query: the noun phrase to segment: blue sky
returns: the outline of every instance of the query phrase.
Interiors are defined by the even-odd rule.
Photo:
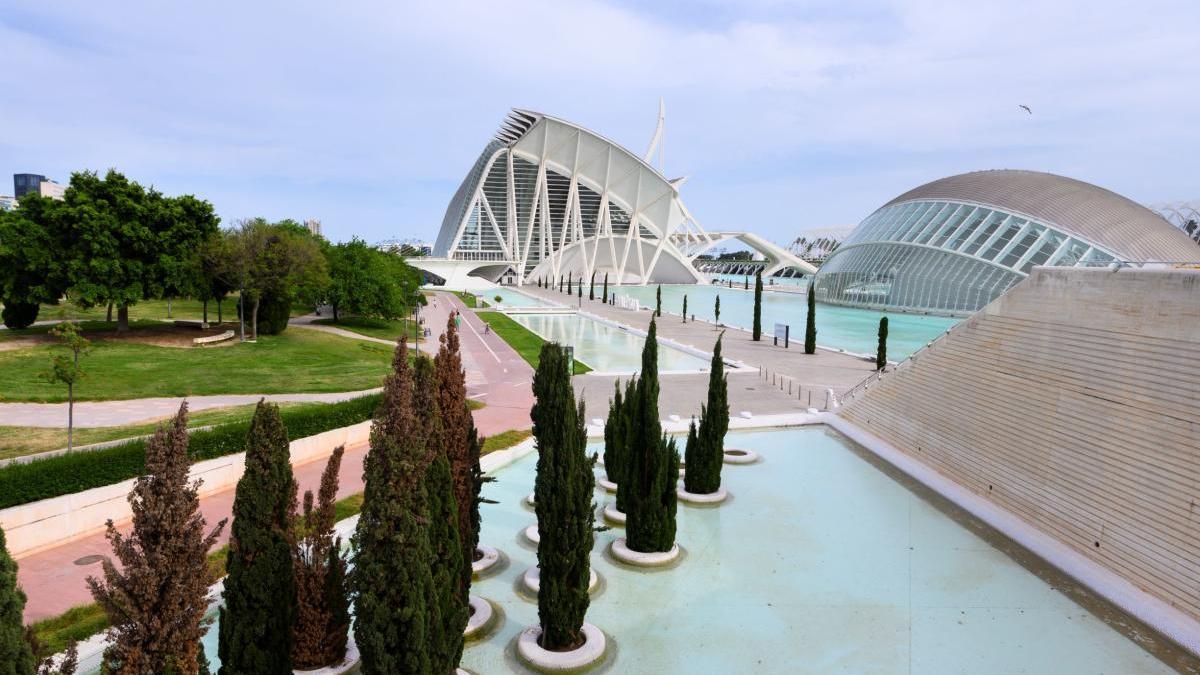
[[[750,229],[783,243],[804,229],[852,225],[893,196],[935,177],[984,168],[1023,168],[1055,172],[1097,183],[1144,203],[1200,199],[1200,71],[1195,26],[1200,25],[1200,3],[1193,0],[1058,0],[1005,2],[966,0],[569,2],[548,0],[402,2],[22,2],[0,0],[0,92],[0,193],[9,193],[14,171],[43,173],[65,182],[71,170],[114,168],[170,194],[192,193],[210,200],[226,222],[249,216],[319,218],[331,239],[435,236],[446,202],[510,107],[537,109],[579,123],[642,153],[651,136],[660,96],[667,104],[666,174],[691,177],[681,192],[695,216],[711,229]]]

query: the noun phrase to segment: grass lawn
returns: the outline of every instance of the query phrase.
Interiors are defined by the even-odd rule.
[[[481,449],[481,455],[512,447],[532,436],[532,429],[514,429],[497,433],[485,438],[484,442]]]
[[[532,366],[536,369],[538,365],[540,351],[544,341],[540,336],[521,325],[503,313],[495,312],[477,312],[477,316],[485,322]],[[591,372],[591,368],[575,359],[574,368],[575,375]]]
[[[386,346],[309,330],[291,329],[280,335],[260,337],[257,342],[202,349],[162,347],[127,341],[96,341],[91,352],[80,361],[86,376],[76,388],[76,400],[106,400],[222,394],[248,394],[355,391],[380,386],[390,364],[392,349]],[[0,352],[0,401],[65,402],[66,386],[44,382],[39,374],[48,369],[51,356],[63,349],[50,344]]]
[[[155,320],[164,319],[199,320],[203,318],[203,303],[198,300],[180,298],[170,301],[171,311],[168,318],[167,300],[144,300],[129,307],[130,320],[144,319]],[[85,309],[69,301],[65,301],[57,305],[41,305],[38,317],[39,321],[70,319],[75,320],[91,320],[103,322],[107,314],[107,306],[98,306]],[[234,295],[222,301],[222,318],[226,321],[237,321],[237,299]],[[217,322],[217,303],[211,300],[208,304],[210,322]],[[115,307],[113,313],[114,325],[117,312]]]
[[[58,449],[66,447],[67,430],[63,428],[0,426],[0,459],[4,459]],[[138,437],[153,434],[161,421],[155,421],[136,424],[108,427],[75,429],[74,440],[76,446]],[[192,428],[250,420],[254,411],[255,405],[246,405],[211,409],[188,413],[188,427]],[[283,403],[278,406],[283,410],[293,410],[319,407],[328,404],[316,403]]]
[[[414,321],[410,319],[393,320],[348,316],[342,316],[340,320],[335,323],[332,318],[315,319],[313,323],[323,325],[332,326],[367,336],[394,341],[407,332],[410,338],[419,334]]]
[[[452,293],[461,299],[468,308],[476,308],[477,304],[477,297],[473,294],[463,291],[452,291]]]

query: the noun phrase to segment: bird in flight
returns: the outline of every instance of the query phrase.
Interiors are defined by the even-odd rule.
[[[1019,107],[1025,110],[1028,114],[1032,115],[1032,112],[1029,106],[1023,104],[1019,104]]]

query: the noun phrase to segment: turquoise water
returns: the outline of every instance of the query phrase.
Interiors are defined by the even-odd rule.
[[[475,295],[484,298],[489,305],[503,309],[504,308],[547,307],[554,306],[553,304],[530,296],[510,288],[496,287],[482,291],[476,291]],[[498,305],[495,299],[497,295],[502,299]]]
[[[819,304],[817,308],[817,343],[823,346],[834,347],[857,353],[874,354],[876,350],[879,318],[886,315],[889,319],[888,355],[891,360],[902,360],[957,323],[961,319],[900,313],[885,313],[880,311]],[[753,292],[745,290],[735,282],[735,288],[695,285],[662,285],[663,311],[680,314],[684,295],[688,296],[688,314],[703,320],[712,321],[715,298],[719,295],[721,302],[720,320],[725,324],[750,329],[753,322]],[[762,318],[764,335],[773,336],[775,323],[789,324],[792,342],[803,343],[807,309],[805,295],[800,293],[764,292]],[[622,286],[615,289],[615,294],[633,296],[645,307],[654,307],[657,286],[642,286]]]
[[[644,338],[615,327],[573,314],[511,314],[511,318],[547,340],[574,347],[576,359],[583,362],[596,371],[607,372],[632,372],[640,370]],[[710,361],[673,348],[660,342],[658,352],[659,371],[695,370],[706,369]]]
[[[679,506],[678,539],[686,553],[678,567],[648,573],[617,565],[605,552],[610,542],[624,534],[620,528],[597,534],[592,563],[603,579],[586,619],[604,630],[615,647],[606,671],[614,673],[827,673],[895,675],[1125,674],[1164,675],[1173,671],[1000,552],[917,497],[850,450],[850,442],[821,426],[794,430],[729,434],[729,445],[753,449],[765,458],[759,465],[724,467],[723,482],[734,497],[717,510]],[[513,642],[521,630],[538,622],[536,602],[517,594],[515,586],[526,569],[536,564],[536,552],[519,534],[537,518],[521,499],[533,489],[536,455],[496,472],[497,481],[485,487],[486,496],[501,503],[484,507],[481,541],[504,551],[510,563],[500,574],[476,583],[472,591],[501,607],[504,621],[488,640],[467,646],[462,665],[476,673],[527,672],[516,663]],[[597,507],[612,498],[597,490]]]
[[[764,278],[764,286],[769,288],[772,284],[776,285],[791,286],[807,286],[810,280],[808,277],[772,277],[768,278]],[[747,279],[747,275],[729,274],[707,274],[710,278],[724,282],[731,281],[736,285],[745,283]],[[754,278],[750,275],[749,280],[750,287],[753,288]]]

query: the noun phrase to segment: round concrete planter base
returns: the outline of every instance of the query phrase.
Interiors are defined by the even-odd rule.
[[[623,526],[626,522],[626,514],[618,510],[615,503],[606,504],[603,511],[603,515],[606,521],[613,524]]]
[[[534,524],[527,527],[523,532],[524,537],[530,542],[536,545],[540,543],[540,535],[537,524]]]
[[[536,503],[535,496],[535,492],[531,492],[524,498],[524,502],[530,507],[534,507]]]
[[[735,448],[726,448],[724,451],[723,460],[725,464],[742,465],[756,463],[759,459],[759,455],[753,451]]]
[[[680,556],[681,550],[677,543],[672,545],[671,550],[664,552],[641,552],[630,549],[627,544],[626,539],[622,537],[614,541],[611,548],[612,555],[620,561],[632,565],[644,567],[656,567],[668,565]]]
[[[472,573],[474,577],[482,574],[492,568],[500,562],[500,553],[496,548],[482,544],[478,544],[476,550],[482,554],[481,558],[472,562]]]
[[[728,496],[728,491],[724,488],[719,488],[715,493],[702,494],[692,493],[687,491],[682,487],[677,487],[677,495],[680,500],[692,505],[717,505],[724,502]]]
[[[606,638],[603,632],[592,624],[585,622],[582,627],[585,639],[584,644],[574,650],[562,652],[546,650],[537,643],[541,633],[540,626],[527,628],[518,637],[517,652],[523,662],[542,672],[560,672],[577,670],[596,664],[604,658],[606,646]]]
[[[535,566],[528,569],[524,574],[522,578],[522,582],[525,589],[536,595],[540,592],[540,568]],[[593,593],[599,584],[600,578],[594,568],[589,568],[589,578],[588,589],[589,593]]]
[[[474,595],[469,595],[469,604],[471,612],[467,625],[464,630],[464,637],[468,639],[476,639],[482,637],[491,625],[496,614],[490,601]]]
[[[618,488],[617,484],[608,480],[604,478],[596,478],[596,485],[602,488],[606,491],[610,493],[615,493]]]

